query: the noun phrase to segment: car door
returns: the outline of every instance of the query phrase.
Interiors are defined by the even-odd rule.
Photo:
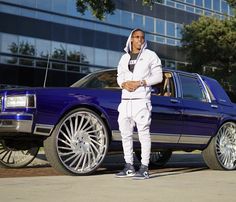
[[[182,99],[177,96],[178,92],[176,82],[173,73],[169,72],[164,72],[163,78],[164,78],[162,83],[157,85],[153,86],[154,91],[152,94],[152,117],[151,132],[152,142],[160,142],[173,143],[177,143],[182,132]]]
[[[179,143],[190,144],[206,144],[211,137],[216,132],[220,117],[218,110],[218,106],[211,102],[210,95],[209,95],[205,86],[200,76],[196,75],[191,75],[182,73],[178,73],[179,82],[181,87],[182,100],[183,108],[183,129],[182,134],[180,138]]]

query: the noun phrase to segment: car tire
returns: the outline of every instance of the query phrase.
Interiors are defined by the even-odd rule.
[[[236,124],[233,122],[226,122],[221,126],[216,135],[211,140],[207,148],[202,151],[203,158],[205,162],[210,169],[219,170],[234,170],[236,167]]]
[[[151,152],[150,157],[150,166],[161,167],[162,167],[168,162],[171,157],[172,153],[172,151],[168,150],[163,151]],[[141,152],[139,151],[135,151],[136,156],[139,161],[141,161]]]
[[[89,109],[85,108],[80,108],[72,111],[65,115],[57,125],[54,130],[51,136],[47,138],[44,142],[44,147],[46,156],[48,160],[53,167],[60,172],[64,174],[71,175],[87,175],[93,173],[100,165],[103,161],[106,155],[108,149],[109,137],[106,125],[100,116],[96,113]]]
[[[9,147],[6,145],[4,140],[0,140],[0,167],[5,168],[21,168],[26,166],[29,164],[34,160],[38,153],[39,149],[39,147],[34,147],[27,149],[22,150],[14,148]]]

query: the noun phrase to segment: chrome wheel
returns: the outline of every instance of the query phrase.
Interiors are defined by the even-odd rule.
[[[232,122],[228,122],[221,127],[217,134],[216,139],[216,154],[219,161],[222,166],[226,169],[231,170],[236,168],[236,124]]]
[[[35,147],[25,150],[21,150],[13,148],[11,148],[6,145],[4,140],[1,140],[0,143],[0,166],[2,167],[15,168],[19,168],[24,167],[31,163],[33,161],[37,154],[39,149],[39,147]]]
[[[68,114],[57,126],[52,136],[45,141],[46,156],[53,166],[60,171],[66,174],[81,175],[85,174],[89,174],[96,170],[102,162],[107,152],[108,146],[108,136],[106,126],[100,116],[90,110],[86,109],[77,109]],[[56,153],[57,158],[55,158],[53,153]],[[53,146],[54,151],[50,150]]]
[[[221,126],[216,135],[211,140],[208,146],[202,152],[203,158],[208,167],[212,169],[221,170],[234,170],[236,167],[236,124],[233,122],[226,122]]]

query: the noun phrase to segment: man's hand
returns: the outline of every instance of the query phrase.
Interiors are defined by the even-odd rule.
[[[127,81],[123,83],[122,84],[122,88],[125,89],[130,92],[134,92],[135,90],[141,86],[140,83],[140,81]]]

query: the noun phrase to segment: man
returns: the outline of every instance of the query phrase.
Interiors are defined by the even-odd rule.
[[[151,109],[152,109],[150,97],[151,97],[151,86],[158,83],[162,82],[162,75],[161,62],[156,53],[150,50],[146,49],[145,34],[141,29],[136,29],[131,32],[126,43],[125,52],[126,52],[121,58],[118,67],[117,81],[119,86],[122,88],[122,93],[121,102],[118,108],[119,114],[118,121],[122,139],[122,144],[124,153],[124,157],[126,164],[124,169],[120,172],[116,174],[116,177],[133,177],[133,179],[145,179],[149,178],[148,169],[151,147],[150,129],[151,119]],[[136,124],[141,145],[141,165],[139,170],[136,174],[133,165],[133,129]]]

